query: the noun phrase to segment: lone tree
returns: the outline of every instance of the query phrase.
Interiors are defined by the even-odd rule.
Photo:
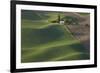
[[[59,13],[58,16],[58,23],[60,23],[60,18],[61,18]]]

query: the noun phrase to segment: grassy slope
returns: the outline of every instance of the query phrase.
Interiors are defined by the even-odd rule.
[[[72,36],[69,31],[66,30],[63,25],[56,24],[52,24],[48,22],[44,21],[34,22],[33,20],[23,19],[22,22],[22,56],[21,54],[22,58],[21,61],[24,62],[33,62],[50,61],[67,60],[71,60],[84,59],[88,59],[88,55],[86,51],[82,45],[81,45],[79,41],[78,41],[74,38]],[[50,16],[49,20],[53,20],[51,19],[57,16],[55,14],[53,17],[53,14],[49,14]]]

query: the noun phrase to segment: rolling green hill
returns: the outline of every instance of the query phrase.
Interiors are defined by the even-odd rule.
[[[22,20],[21,25],[22,23],[21,32],[21,62],[27,63],[25,62],[36,62],[53,61],[57,61],[78,60],[82,60],[89,59],[89,55],[88,53],[82,44],[77,40],[76,40],[70,32],[71,31],[64,29],[67,28],[63,25],[61,25],[57,23],[53,23],[47,22],[47,21],[55,19],[57,19],[57,13],[47,12],[49,13],[45,12],[39,12],[29,11],[30,13],[27,13],[28,11],[24,11],[24,13],[22,10]],[[36,20],[35,22],[32,20]]]

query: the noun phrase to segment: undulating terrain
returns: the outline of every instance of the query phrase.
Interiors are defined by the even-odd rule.
[[[66,14],[62,12],[50,12],[38,11],[26,10],[22,10],[21,13],[21,61],[22,63],[35,62],[39,62],[56,61],[60,61],[77,60],[85,60],[90,58],[89,56],[89,52],[81,41],[76,38],[72,33],[70,26],[67,27],[67,24],[71,25],[73,23],[69,21],[72,19],[74,23],[75,21],[75,25],[79,25],[80,22],[77,17],[69,16],[67,18],[67,14]],[[60,20],[64,21],[64,23],[60,23]],[[79,15],[83,15],[85,14],[81,14]],[[84,18],[83,19],[84,21]]]

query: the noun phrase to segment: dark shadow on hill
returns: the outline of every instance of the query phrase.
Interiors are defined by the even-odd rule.
[[[52,25],[54,26],[50,26],[46,28],[40,29],[36,29],[26,28],[22,28],[21,32],[21,36],[22,40],[21,38],[22,47],[28,48],[26,47],[32,47],[37,45],[46,43],[54,41],[64,36],[64,33],[59,25],[54,25],[56,26]]]
[[[60,46],[59,47],[57,46],[50,48],[46,48],[49,50],[44,51],[44,52],[37,55],[33,58],[32,59],[32,55],[27,61],[22,61],[25,62],[43,62],[50,61],[54,61],[56,60],[51,60],[62,56],[63,57],[65,58],[63,58],[56,61],[67,61],[71,60],[69,61],[74,60],[85,60],[90,59],[90,57],[89,53],[84,47],[81,43],[77,43],[75,44]],[[67,56],[67,55],[69,55],[73,53],[77,53],[78,51],[80,54],[68,57]],[[65,55],[66,55],[66,57],[64,57]]]
[[[49,16],[45,13],[47,12],[39,11],[27,10],[21,10],[21,19],[32,20],[43,20],[49,18]]]

